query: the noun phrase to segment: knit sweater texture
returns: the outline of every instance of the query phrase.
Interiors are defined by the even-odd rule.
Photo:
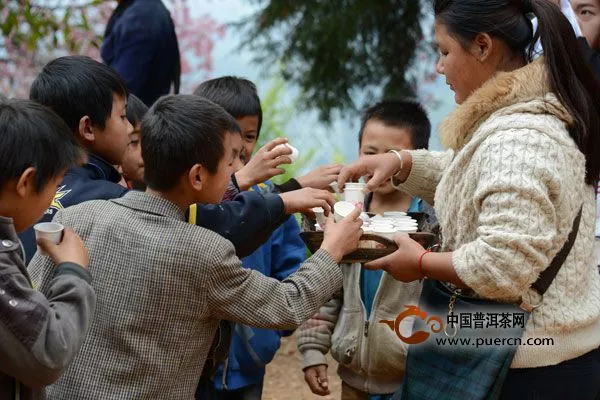
[[[600,278],[594,257],[595,195],[593,187],[585,184],[585,158],[567,132],[572,118],[549,88],[547,72],[541,59],[515,71],[500,73],[487,82],[452,112],[439,128],[442,142],[449,150],[445,152],[412,151],[413,165],[409,176],[401,189],[434,204],[443,234],[443,251],[452,252],[453,265],[458,275],[478,296],[504,302],[515,302],[522,298],[532,304],[542,304],[532,312],[511,368],[529,368],[553,365],[582,355],[600,346]],[[583,210],[578,235],[572,250],[543,299],[529,288],[566,242],[575,217],[582,206]],[[554,345],[536,346],[527,342],[528,338],[552,338]]]

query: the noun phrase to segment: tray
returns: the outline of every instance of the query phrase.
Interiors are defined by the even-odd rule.
[[[377,235],[369,234],[363,234],[360,239],[362,241],[375,241],[385,246],[382,248],[360,248],[355,251],[344,256],[342,263],[365,263],[388,255],[396,251],[398,248],[395,242],[386,238]],[[312,254],[320,248],[325,233],[321,231],[304,231],[299,234]],[[424,232],[409,233],[409,237],[418,242],[425,248],[429,248],[435,244],[435,234]]]

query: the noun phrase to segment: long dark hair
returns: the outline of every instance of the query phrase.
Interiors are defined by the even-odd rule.
[[[480,33],[485,33],[503,40],[510,49],[523,55],[528,63],[533,59],[535,43],[540,39],[544,52],[544,60],[548,73],[550,87],[575,120],[569,130],[571,136],[586,159],[586,184],[597,184],[600,174],[600,86],[584,56],[570,23],[556,6],[547,0],[434,0],[434,10],[436,18],[466,47]],[[534,14],[538,20],[538,28],[535,34],[527,14]]]

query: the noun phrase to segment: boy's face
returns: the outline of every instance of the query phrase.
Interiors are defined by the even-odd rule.
[[[135,128],[129,136],[129,142],[123,159],[122,166],[123,174],[126,180],[143,181],[144,165],[141,152],[140,135],[140,128],[141,124],[137,122]]]
[[[383,154],[393,150],[408,150],[413,149],[410,132],[406,129],[387,126],[380,121],[373,119],[366,122],[363,132],[362,141],[359,150],[359,156],[368,155]],[[389,194],[395,192],[395,190],[388,179],[373,191],[379,194]]]
[[[215,204],[220,203],[231,180],[231,176],[234,172],[235,166],[239,159],[239,152],[234,148],[233,143],[240,134],[229,132],[224,135],[223,148],[224,146],[224,155],[219,161],[216,172],[212,174],[205,173],[203,177],[201,198],[198,199],[198,202],[210,204]]]
[[[249,161],[252,155],[254,149],[257,143],[258,133],[258,128],[259,120],[258,116],[245,116],[237,119],[236,120],[241,128],[245,159],[245,164]]]
[[[109,117],[106,121],[104,129],[95,128],[94,141],[91,151],[98,155],[113,165],[121,165],[130,140],[130,135],[133,129],[126,116],[126,98],[113,94],[113,104],[111,113]]]
[[[4,215],[13,218],[15,228],[18,233],[23,232],[34,224],[38,222],[50,206],[62,181],[65,172],[47,181],[45,185],[41,187],[39,191],[35,190],[35,174],[30,177],[25,188],[17,189],[18,178],[11,180],[2,188],[3,198],[3,206],[11,210],[9,215]]]
[[[583,32],[591,48],[598,50],[600,47],[600,0],[571,0],[571,3]]]
[[[234,151],[238,154],[234,161],[234,174],[240,170],[244,167],[246,160],[244,145],[243,139],[241,134],[236,133],[232,133],[232,147]]]

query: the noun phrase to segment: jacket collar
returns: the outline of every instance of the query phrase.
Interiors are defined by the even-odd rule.
[[[73,168],[69,170],[69,174],[81,176],[94,180],[106,180],[115,183],[119,183],[121,179],[120,173],[109,163],[103,159],[93,154],[89,153],[88,156],[88,162],[82,166]]]
[[[185,213],[180,210],[178,206],[164,198],[138,191],[131,191],[119,199],[109,200],[128,208],[152,214],[185,221]]]
[[[455,109],[440,125],[439,129],[441,142],[444,147],[459,150],[467,143],[479,126],[493,114],[498,112],[504,114],[518,113],[547,114],[555,116],[567,124],[572,124],[572,117],[552,92],[548,82],[547,72],[543,57],[523,67],[510,72],[501,72],[486,82],[478,89],[462,104]]]

